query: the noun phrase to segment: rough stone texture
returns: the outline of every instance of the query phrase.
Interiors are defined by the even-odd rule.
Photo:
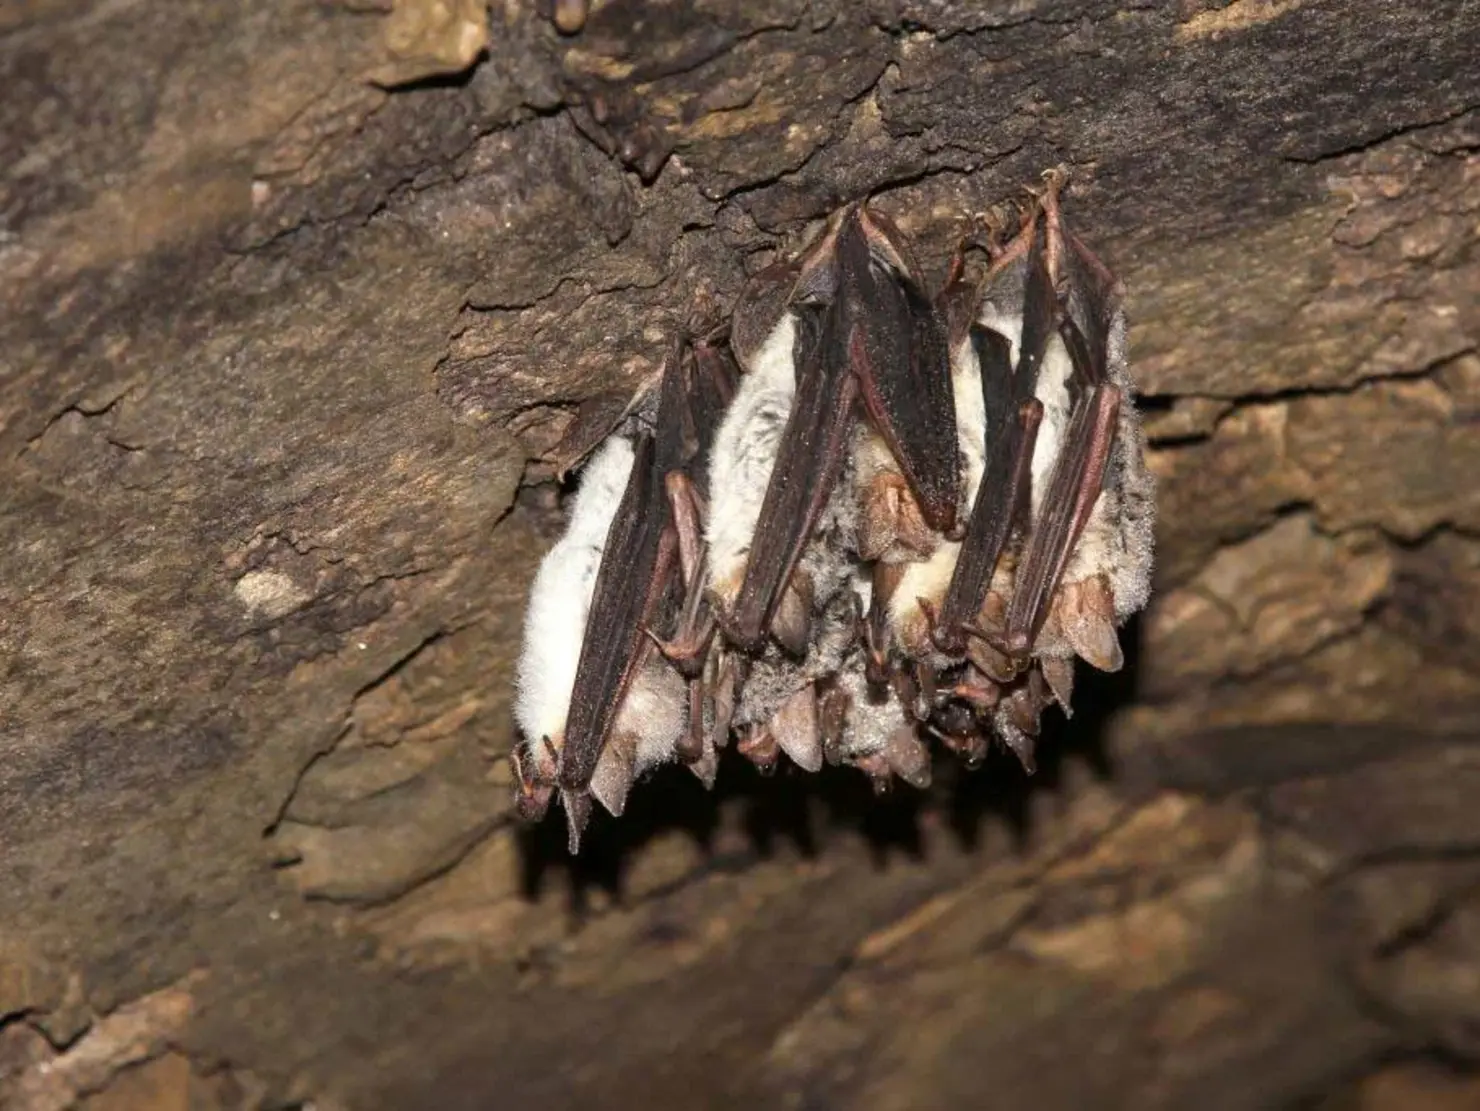
[[[548,3],[415,0],[129,3],[20,0],[0,15],[0,829],[0,1106],[114,1108],[582,1106],[1444,1108],[1474,1104],[1480,1028],[1480,764],[1480,78],[1476,5],[1331,0],[910,2],[612,0],[593,4],[579,33],[557,33]],[[748,274],[802,240],[836,202],[872,193],[941,266],[966,215],[989,208],[1058,162],[1072,169],[1071,216],[1126,281],[1162,508],[1157,594],[1121,676],[1088,677],[1034,782],[996,758],[974,777],[940,766],[934,793],[875,802],[855,776],[761,779],[728,764],[713,798],[681,771],[654,779],[572,866],[553,827],[516,833],[508,815],[509,685],[524,592],[556,517],[544,459],[583,401],[641,380],[702,287],[727,304]]]

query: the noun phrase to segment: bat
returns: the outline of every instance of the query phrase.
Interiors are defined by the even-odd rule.
[[[583,475],[567,536],[545,557],[532,592],[520,665],[516,718],[527,740],[515,757],[520,813],[537,818],[558,788],[566,814],[572,853],[577,851],[593,794],[609,809],[620,813],[633,777],[677,754],[697,708],[702,718],[703,692],[686,689],[685,679],[652,655],[651,626],[677,612],[691,624],[702,620],[690,599],[698,596],[703,555],[695,478],[703,479],[703,458],[733,390],[733,366],[702,342],[676,341],[658,381],[647,385],[627,427],[612,431]]]
[[[736,352],[752,371],[716,440],[715,498],[721,497],[720,472],[738,477],[748,456],[751,466],[739,484],[746,513],[723,516],[735,526],[721,558],[718,542],[712,584],[727,641],[755,655],[772,634],[794,651],[804,648],[807,630],[794,619],[806,613],[807,580],[799,583],[786,612],[783,604],[802,557],[851,457],[853,431],[861,415],[887,447],[924,523],[942,532],[954,529],[959,497],[959,466],[944,328],[896,229],[863,205],[845,207],[819,242],[799,262],[791,295],[779,300],[772,290],[763,303],[774,316],[754,312],[737,334],[755,345]]]
[[[515,748],[513,759],[520,788],[515,800],[522,816],[533,821],[546,809],[556,784],[556,770],[594,590],[608,534],[634,467],[635,453],[631,438],[614,434],[602,444],[582,470],[566,532],[542,560],[531,589],[516,675],[515,720],[526,741]]]
[[[914,700],[901,670],[878,672],[878,661],[869,660],[872,649],[866,632],[861,647],[855,645],[832,678],[818,685],[823,688],[819,704],[819,725],[824,755],[830,764],[849,764],[866,773],[877,793],[888,791],[895,775],[921,790],[930,785],[931,767],[928,749],[921,743],[912,707]],[[863,628],[881,612],[872,606],[873,583],[860,572],[855,575],[854,589],[858,615],[869,614]]]
[[[857,661],[839,671],[835,682],[823,699],[824,747],[829,763],[849,763],[866,774],[878,794],[888,792],[895,776],[921,791],[929,787],[932,777],[929,749],[920,741],[917,724],[893,686],[876,691],[867,682]]]
[[[1051,171],[1013,234],[993,221],[986,243],[962,243],[942,289],[933,297],[899,229],[861,202],[841,209],[812,248],[753,277],[725,329],[687,330],[635,397],[599,396],[583,407],[553,456],[562,471],[586,458],[567,531],[539,568],[527,618],[515,714],[526,739],[515,753],[520,814],[536,818],[559,792],[574,853],[594,800],[619,816],[635,779],[676,759],[712,785],[719,751],[736,735],[738,751],[767,773],[785,757],[807,772],[829,763],[855,765],[882,791],[898,778],[923,789],[931,781],[930,736],[975,766],[996,737],[1031,773],[1042,712],[1054,702],[1070,713],[1076,658],[1107,671],[1122,666],[1117,627],[1148,601],[1155,497],[1126,359],[1124,298],[1117,279],[1062,220],[1063,172]],[[966,262],[975,246],[985,246],[986,266]]]
[[[1058,203],[1064,175],[1050,171],[1036,212],[997,266],[974,327],[996,334],[983,345],[983,388],[1003,380],[1002,340],[1012,358],[1011,406],[996,405],[996,444],[940,619],[940,640],[950,646],[969,630],[1012,528],[1026,528],[1000,630],[981,638],[1004,658],[1010,675],[1024,669],[1030,657],[1080,657],[1101,670],[1116,671],[1123,661],[1115,628],[1148,601],[1153,548],[1154,481],[1144,464],[1144,445],[1125,353],[1126,322],[1120,285],[1100,260],[1065,226]]]
[[[828,583],[828,598],[810,621],[808,642],[800,658],[778,644],[768,644],[760,656],[752,657],[732,722],[743,735],[737,749],[765,773],[773,770],[781,752],[804,770],[814,772],[822,767],[825,753],[818,712],[819,687],[843,668],[858,636],[859,603],[851,588],[855,575],[843,544],[835,541],[814,544],[803,563],[830,564],[817,569],[817,578]]]
[[[1075,655],[1103,670],[1116,670],[1123,661],[1115,628],[1146,602],[1150,586],[1155,497],[1125,356],[1125,320],[1119,283],[1064,223],[1058,202],[1064,176],[1052,171],[1014,239],[989,247],[991,263],[979,284],[964,280],[959,258],[942,298],[958,384],[972,379],[967,363],[975,365],[985,429],[984,474],[976,492],[942,599],[919,588],[940,586],[938,575],[925,584],[900,582],[894,589],[892,616],[921,609],[931,621],[935,656],[922,648],[918,620],[894,623],[908,651],[956,670],[942,700],[921,709],[928,728],[970,761],[979,760],[984,750],[973,724],[985,723],[1031,769],[1040,713],[1054,701],[1069,713]]]

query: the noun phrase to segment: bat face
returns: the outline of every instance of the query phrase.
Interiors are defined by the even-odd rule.
[[[633,781],[655,766],[679,759],[710,785],[728,740],[764,772],[788,762],[813,772],[825,762],[859,767],[881,791],[898,778],[921,788],[930,782],[932,736],[973,766],[1000,742],[1031,771],[1041,715],[1053,703],[1070,711],[1076,658],[1108,671],[1122,664],[1117,628],[1149,595],[1155,498],[1125,355],[1125,319],[1119,282],[1062,220],[1055,173],[1011,232],[993,225],[981,265],[960,249],[943,289],[929,289],[900,230],[862,203],[845,207],[806,253],[757,274],[731,316],[727,346],[717,329],[674,344],[663,370],[631,401],[609,398],[578,420],[558,453],[575,459],[601,442],[582,476],[568,532],[545,559],[531,596],[516,715],[527,740],[517,753],[521,813],[536,815],[559,790],[575,847],[593,800],[620,815]]]

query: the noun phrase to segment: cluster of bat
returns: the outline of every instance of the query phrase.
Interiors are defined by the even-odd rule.
[[[517,804],[526,820],[538,819],[559,790],[575,852],[594,798],[617,816],[636,777],[676,759],[712,785],[719,750],[730,742],[764,771],[785,755],[808,772],[827,762],[856,765],[882,789],[896,776],[920,788],[930,783],[930,736],[976,765],[995,736],[1031,768],[1041,712],[1054,701],[1069,712],[1076,656],[1108,672],[1122,665],[1117,629],[1149,596],[1154,500],[1125,357],[1125,322],[1118,282],[1060,218],[1061,174],[1048,173],[1013,230],[994,219],[958,247],[944,285],[932,295],[898,228],[862,203],[844,208],[800,259],[770,267],[751,280],[726,329],[687,332],[616,422],[579,421],[564,443],[565,458],[585,461],[564,536],[546,556],[532,589],[518,674]]]

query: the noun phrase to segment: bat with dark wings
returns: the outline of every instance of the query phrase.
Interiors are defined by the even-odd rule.
[[[942,288],[933,295],[899,228],[864,203],[844,207],[810,249],[755,276],[735,308],[725,349],[718,330],[674,343],[661,373],[611,422],[578,421],[564,457],[587,456],[566,534],[546,558],[531,594],[516,716],[526,739],[516,752],[521,813],[536,817],[559,790],[575,849],[593,798],[619,814],[632,781],[650,768],[678,758],[712,784],[718,751],[735,732],[742,753],[768,771],[782,752],[807,771],[827,761],[857,765],[881,787],[897,776],[920,787],[929,783],[931,735],[975,763],[996,737],[1029,766],[1041,711],[1055,701],[1069,712],[1075,656],[1108,671],[1121,666],[1117,627],[1148,600],[1154,501],[1125,355],[1125,320],[1119,283],[1064,222],[1058,205],[1063,176],[1050,173],[1011,237],[995,222],[984,244],[963,243]]]
[[[652,767],[681,757],[703,776],[713,776],[714,747],[704,745],[705,678],[684,674],[654,652],[660,632],[691,638],[703,623],[702,491],[712,436],[735,391],[735,367],[726,352],[710,340],[685,337],[675,343],[656,382],[648,382],[609,430],[577,425],[578,440],[557,450],[576,461],[595,450],[583,469],[566,534],[545,557],[531,590],[514,712],[525,738],[514,754],[520,814],[531,819],[542,814],[557,789],[567,816],[572,851],[577,850],[593,796],[614,814],[620,814],[633,778]]]

